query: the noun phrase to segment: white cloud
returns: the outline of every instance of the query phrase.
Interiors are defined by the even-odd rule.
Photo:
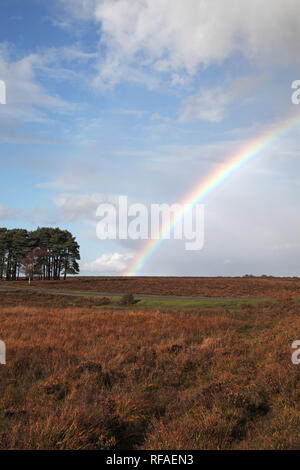
[[[85,272],[89,272],[98,274],[117,273],[121,273],[125,271],[129,263],[133,257],[131,253],[121,254],[116,252],[114,253],[108,253],[104,254],[95,260],[90,262],[84,263],[81,267],[81,271]]]
[[[41,122],[47,119],[47,112],[50,111],[58,113],[69,113],[77,109],[77,105],[67,102],[59,97],[48,93],[38,81],[37,76],[37,69],[44,67],[46,63],[51,58],[47,58],[46,54],[31,54],[15,60],[11,58],[10,49],[8,45],[4,43],[0,43],[0,76],[6,85],[6,105],[1,108],[1,118],[11,119],[15,122],[17,120],[25,122]]]
[[[67,3],[75,18],[92,19],[100,24],[100,43],[106,51],[106,62],[101,55],[97,84],[115,84],[134,75],[133,69],[140,74],[146,69],[158,72],[170,72],[170,82],[179,86],[188,74],[192,76],[202,67],[221,63],[235,54],[240,54],[251,61],[278,64],[299,62],[298,46],[300,39],[300,4],[298,0],[273,0],[271,4],[256,0],[108,0],[78,0]],[[129,76],[123,73],[130,71]]]
[[[18,214],[22,211],[18,209],[5,209],[3,205],[0,204],[0,220],[9,219],[15,218],[17,214]]]
[[[89,224],[96,225],[97,221],[96,214],[96,210],[100,203],[107,202],[108,198],[105,194],[101,193],[82,194],[70,193],[55,193],[51,198],[56,207],[53,209],[42,208],[38,207],[27,213],[27,218],[33,223],[39,222],[40,223],[52,225],[62,223],[64,224],[74,222],[80,219]],[[38,184],[37,187],[41,188],[57,190],[64,185],[67,186],[62,180],[55,181]]]
[[[61,140],[55,136],[51,137],[37,133],[26,132],[24,128],[19,121],[11,119],[0,119],[0,143],[26,144],[31,143],[54,144],[62,144],[62,140]]]
[[[77,20],[84,21],[92,19],[97,2],[97,0],[60,0],[63,7],[65,7],[66,11],[72,14]],[[69,23],[71,17],[67,16],[64,21],[65,23]],[[64,20],[59,20],[62,21]]]
[[[179,117],[179,121],[182,122],[190,121],[194,119],[205,120],[212,122],[219,122],[223,120],[226,107],[231,101],[232,98],[230,93],[224,93],[224,90],[220,87],[213,89],[202,92],[195,96],[190,97],[188,101],[184,107],[181,111]]]
[[[170,118],[167,117],[162,115],[159,113],[156,112],[151,115],[151,120],[156,121],[161,121],[170,122]]]
[[[237,79],[229,84],[227,80],[222,87],[218,86],[207,90],[203,90],[195,96],[191,96],[185,104],[179,113],[179,121],[182,122],[190,121],[194,119],[205,120],[212,122],[219,122],[224,119],[228,106],[238,100],[240,103],[242,99],[246,97],[261,80],[256,77],[244,77]]]
[[[78,189],[77,185],[73,183],[69,183],[61,179],[57,179],[57,180],[40,183],[37,184],[36,187],[41,189],[45,189],[61,191],[72,191]]]
[[[76,220],[81,217],[87,220],[92,220],[96,221],[96,210],[99,204],[104,202],[108,199],[104,194],[100,193],[95,193],[83,195],[81,194],[77,194],[63,193],[55,196],[53,199],[55,203],[59,209],[59,213],[55,216],[56,220],[66,222],[72,222]]]

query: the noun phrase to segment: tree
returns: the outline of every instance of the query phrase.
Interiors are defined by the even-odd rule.
[[[7,248],[7,229],[5,228],[0,228],[0,279],[2,280],[5,275],[6,264]]]
[[[39,248],[34,248],[34,249],[28,252],[26,256],[23,260],[22,267],[21,269],[28,278],[29,284],[36,274],[37,274],[41,275],[42,269],[41,260],[44,255],[45,254],[43,249]]]
[[[2,240],[2,248],[4,252],[4,257],[3,274],[5,271],[6,280],[16,280],[19,274],[20,268],[23,260],[28,250],[28,231],[21,229],[13,229],[11,230],[6,230],[6,232],[2,232],[3,235]]]
[[[68,231],[57,228],[43,227],[39,227],[30,233],[23,229],[16,229],[8,230],[5,228],[0,228],[0,279],[15,280],[19,278],[20,272],[30,274],[31,280],[36,273],[43,279],[52,280],[59,280],[62,274],[65,280],[68,274],[75,274],[79,273],[78,259],[80,261],[79,246],[74,236]]]
[[[68,274],[75,274],[79,273],[79,266],[77,261],[80,260],[79,246],[74,236],[68,230],[61,230],[58,228],[39,228],[34,232],[32,234],[33,246],[43,248],[45,252],[42,262],[43,279],[53,280],[59,280],[63,271],[64,280]]]

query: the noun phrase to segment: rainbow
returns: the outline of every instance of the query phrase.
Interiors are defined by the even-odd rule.
[[[211,174],[203,181],[196,185],[190,192],[186,194],[181,203],[181,207],[188,205],[193,206],[205,200],[209,194],[216,189],[226,180],[235,173],[256,156],[262,152],[277,140],[300,123],[300,115],[298,114],[285,119],[278,124],[270,128],[263,133],[256,139],[247,144],[244,148],[237,151],[234,155],[230,157],[215,171]],[[144,244],[124,274],[126,276],[133,276],[138,273],[152,256],[162,243],[166,234],[172,231],[181,218],[184,216],[186,209],[182,209],[173,219],[169,226],[162,229],[159,239],[150,239]]]

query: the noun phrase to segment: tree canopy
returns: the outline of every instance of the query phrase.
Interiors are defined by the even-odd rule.
[[[57,228],[43,227],[39,227],[33,231],[28,231],[24,229],[14,229],[0,228],[0,279],[13,280],[17,280],[22,273],[30,277],[37,276],[41,279],[48,280],[59,280],[63,276],[64,280],[68,274],[79,274],[79,269],[78,260],[80,260],[79,247],[74,236],[68,231]]]

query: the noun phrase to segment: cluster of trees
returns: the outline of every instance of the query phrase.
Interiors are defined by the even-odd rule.
[[[79,273],[78,259],[80,261],[79,246],[74,236],[68,231],[57,228],[40,227],[35,230],[30,232],[23,229],[14,229],[0,228],[0,279],[13,280],[17,280],[21,276],[27,276],[29,280],[35,277],[46,280],[58,280],[63,276],[64,280],[68,274],[75,274]]]

